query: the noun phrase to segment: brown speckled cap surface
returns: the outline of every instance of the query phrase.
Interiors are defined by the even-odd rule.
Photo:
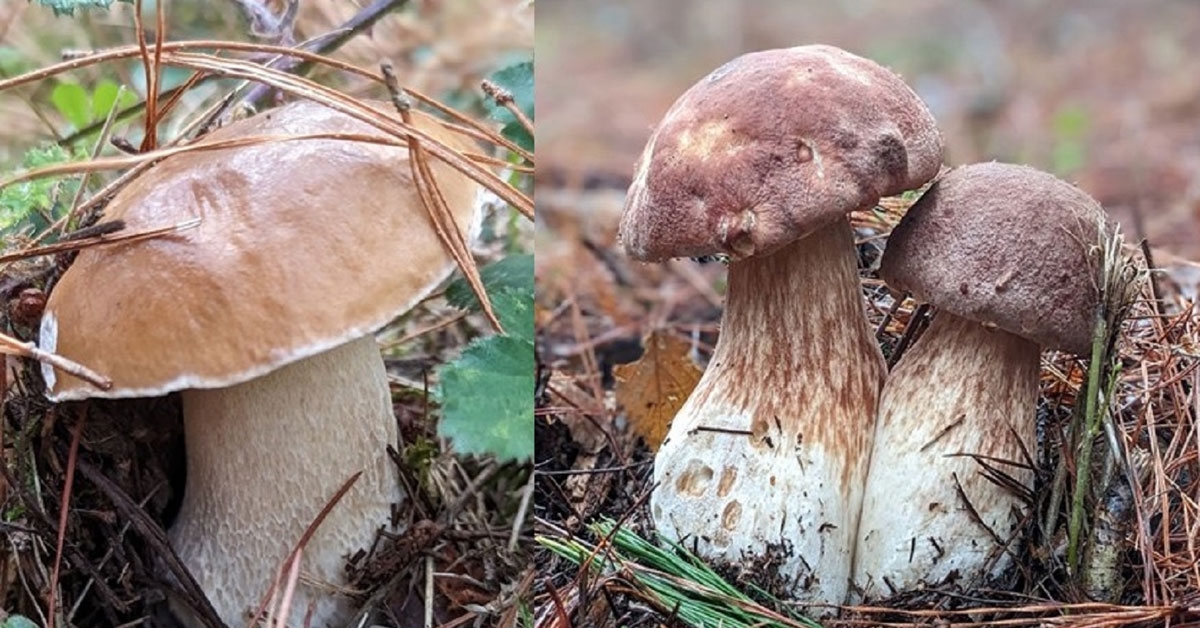
[[[897,75],[874,62],[830,46],[814,45],[745,54],[721,66],[684,93],[673,105],[650,138],[637,165],[621,221],[621,239],[630,256],[647,261],[723,253],[739,258],[768,253],[882,197],[918,187],[934,177],[941,166],[942,140],[929,109]]]
[[[438,239],[411,180],[407,148],[352,141],[318,139],[263,143],[239,148],[183,153],[166,159],[126,185],[107,205],[105,219],[123,219],[131,231],[165,227],[199,217],[199,226],[146,240],[95,246],[83,250],[50,294],[42,323],[41,346],[89,366],[114,381],[114,389],[105,392],[46,366],[48,394],[57,400],[96,396],[115,397],[153,396],[180,389],[221,387],[238,383],[370,333],[423,298],[455,267]],[[227,125],[201,138],[201,142],[248,136],[348,133],[384,136],[383,132],[341,113],[310,102],[297,102]],[[432,157],[429,162],[458,224],[468,237],[479,222],[478,184]],[[414,112],[415,125],[461,151],[474,146],[442,128],[432,117]],[[394,113],[389,104],[373,103],[376,108]]]
[[[939,179],[907,213],[889,238],[879,273],[893,289],[911,291],[916,298],[962,317],[996,326],[1050,348],[1086,355],[1093,331],[1092,318],[1097,302],[1099,229],[1109,230],[1102,207],[1085,192],[1047,173],[1029,167],[997,163],[983,163],[956,168]]]

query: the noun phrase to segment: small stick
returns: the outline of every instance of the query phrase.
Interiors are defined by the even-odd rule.
[[[37,360],[48,364],[64,372],[90,383],[103,390],[110,390],[114,384],[110,379],[82,365],[61,356],[40,349],[31,342],[23,342],[0,332],[0,354],[8,354]]]
[[[433,628],[433,610],[434,576],[435,566],[432,554],[425,557],[425,593],[424,616],[423,628]]]
[[[513,520],[512,530],[507,547],[509,552],[515,552],[519,542],[524,521],[528,513],[529,506],[535,491],[535,474],[531,473],[529,479],[523,491],[517,513]]]
[[[515,103],[513,94],[509,91],[500,87],[491,81],[484,79],[481,83],[482,90],[498,104],[504,107],[513,114],[522,125],[531,135],[534,134],[534,129],[533,124],[525,115]]]

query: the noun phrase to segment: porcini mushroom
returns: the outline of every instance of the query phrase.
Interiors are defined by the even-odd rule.
[[[942,582],[955,575],[965,584],[1004,570],[1012,561],[1001,545],[1012,537],[1020,518],[1021,499],[1012,490],[988,479],[982,461],[1031,489],[1032,475],[1026,456],[1036,455],[1035,424],[1041,347],[1088,354],[1097,302],[1099,231],[1108,227],[1100,205],[1080,189],[1033,168],[988,162],[955,168],[934,184],[908,211],[889,239],[879,272],[889,285],[939,308],[929,327],[893,369],[883,390],[856,551],[855,583],[867,600]]]
[[[886,368],[866,321],[848,212],[872,207],[880,197],[915,188],[936,176],[941,163],[941,137],[926,106],[895,74],[873,62],[827,45],[749,53],[725,64],[689,89],[670,109],[647,143],[628,194],[619,233],[630,256],[642,260],[717,254],[729,255],[728,293],[719,342],[701,381],[675,418],[656,456],[651,511],[657,529],[668,538],[681,539],[713,561],[747,566],[754,560],[779,566],[760,580],[776,577],[794,597],[816,603],[841,603],[847,591],[856,526],[879,393]]]
[[[379,528],[388,523],[392,505],[404,499],[385,446],[397,440],[384,364],[371,333],[427,296],[454,269],[414,189],[406,148],[329,138],[265,143],[171,156],[129,183],[107,204],[106,218],[123,220],[130,230],[164,227],[198,216],[199,226],[153,239],[93,247],[82,251],[51,293],[41,324],[41,347],[87,363],[114,381],[106,392],[44,367],[48,396],[55,400],[159,396],[182,390],[188,475],[181,511],[169,531],[170,542],[226,623],[243,626],[272,582],[277,567],[338,488],[358,471],[364,472],[306,546],[292,617],[303,617],[310,602],[314,605],[313,627],[338,622],[350,601],[329,591],[329,585],[344,585],[345,557],[370,546]],[[339,133],[384,136],[374,127],[312,102],[298,102],[222,127],[202,139],[213,142],[241,137]],[[470,238],[480,223],[479,185],[431,158],[432,169],[460,228]],[[460,150],[469,146],[429,116],[413,112],[416,126]]]

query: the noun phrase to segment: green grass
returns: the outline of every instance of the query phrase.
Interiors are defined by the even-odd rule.
[[[596,575],[617,576],[647,602],[689,626],[700,628],[820,628],[819,623],[799,615],[785,615],[760,604],[728,582],[696,556],[678,544],[668,543],[657,545],[609,519],[603,519],[590,525],[589,529],[601,542],[594,545],[581,540],[539,536],[535,540],[545,548],[579,566],[587,565]]]

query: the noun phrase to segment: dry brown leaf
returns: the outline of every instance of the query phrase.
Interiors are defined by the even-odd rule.
[[[644,355],[635,362],[615,367],[617,401],[626,409],[632,431],[643,438],[652,450],[656,451],[666,436],[670,423],[699,381],[702,372],[689,356],[690,343],[664,330],[655,330],[643,339]]]

